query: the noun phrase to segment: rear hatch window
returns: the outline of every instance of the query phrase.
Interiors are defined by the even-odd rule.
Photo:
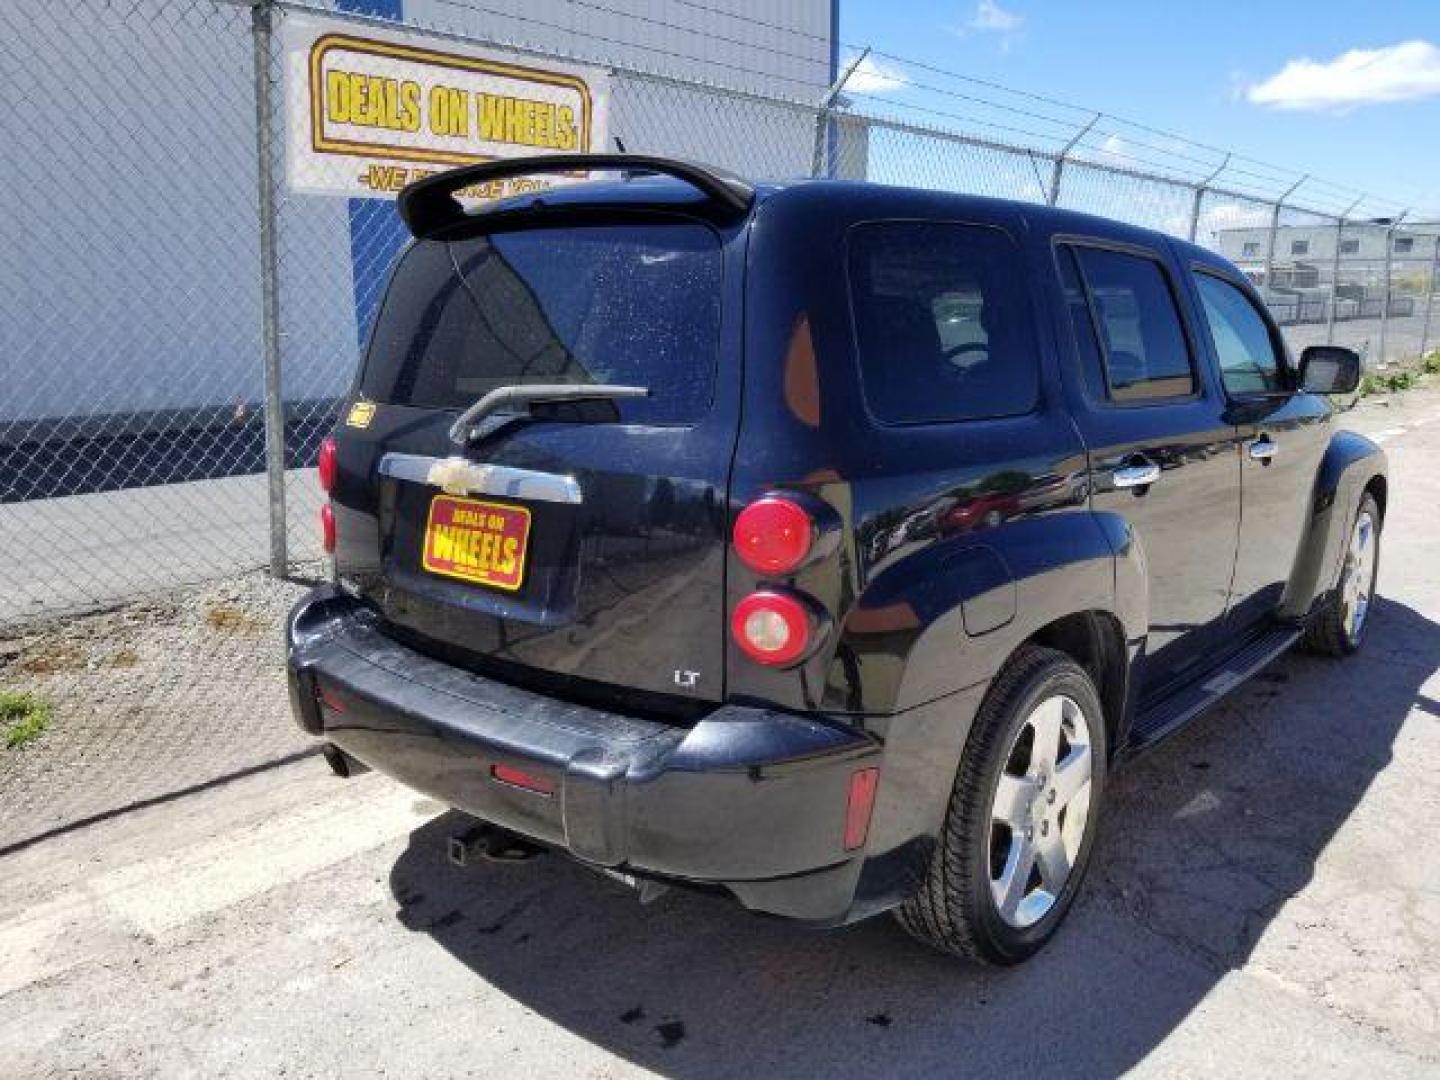
[[[656,225],[547,228],[487,234],[456,242],[421,241],[408,251],[396,273],[373,336],[361,386],[361,395],[376,402],[448,410],[462,410],[493,389],[512,385],[608,383],[649,387],[650,397],[615,403],[622,422],[660,425],[693,423],[705,414],[713,397],[720,314],[721,253],[718,238],[697,222]]]
[[[618,688],[646,693],[681,713],[723,693],[725,501],[738,417],[738,359],[720,351],[726,242],[708,224],[671,217],[609,214],[413,245],[399,262],[373,333],[359,393],[383,406],[365,430],[341,429],[365,482],[331,493],[342,518],[336,568],[374,602],[394,632],[419,649],[512,680],[603,702]],[[531,405],[521,413],[498,414],[462,448],[449,435],[455,414],[501,386],[599,383],[648,387],[646,398]],[[675,672],[703,673],[683,687]]]

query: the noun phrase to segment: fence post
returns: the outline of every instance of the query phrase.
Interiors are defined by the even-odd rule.
[[[1390,277],[1395,267],[1395,231],[1411,210],[1401,210],[1400,216],[1391,218],[1385,227],[1385,290],[1380,297],[1380,362],[1380,366],[1385,367],[1385,340],[1390,330]]]
[[[1273,205],[1272,209],[1264,268],[1264,286],[1263,297],[1268,307],[1273,303],[1273,272],[1275,249],[1281,211],[1289,197],[1310,178],[1308,174],[1303,176],[1277,199]]]
[[[252,31],[254,62],[254,93],[256,128],[257,191],[261,298],[261,335],[264,381],[265,450],[269,512],[269,556],[271,576],[284,577],[288,571],[285,489],[285,442],[283,404],[281,394],[281,363],[277,282],[278,261],[276,248],[270,65],[272,34],[272,0],[256,0],[252,7]]]
[[[1397,228],[1409,213],[1408,209],[1388,221],[1385,236],[1385,247],[1383,267],[1383,286],[1381,320],[1379,332],[1378,365],[1383,367],[1387,362],[1387,341],[1392,295],[1392,283],[1394,235]]]
[[[828,121],[835,103],[844,87],[855,71],[870,53],[871,49],[868,44],[844,70],[826,92],[817,106],[814,131],[812,157],[811,178],[820,178],[824,164]]]
[[[1420,348],[1419,352],[1422,359],[1426,356],[1429,341],[1435,293],[1440,282],[1440,228],[1432,237],[1434,252],[1426,295],[1426,311],[1422,329]]]
[[[1327,329],[1326,344],[1333,344],[1339,296],[1338,289],[1340,284],[1341,250],[1344,238],[1344,228],[1349,217],[1367,196],[1364,192],[1338,216],[1335,248],[1332,259],[1332,272],[1331,291],[1327,321]]]
[[[1056,156],[1052,168],[1051,182],[1047,197],[1047,206],[1057,206],[1063,168],[1068,156],[1075,147],[1102,117],[1103,113],[1097,112],[1062,148]]]
[[[1341,252],[1344,236],[1345,216],[1337,217],[1335,244],[1332,260],[1331,292],[1328,305],[1326,345],[1333,345],[1338,301],[1338,289],[1340,280]]]
[[[1196,187],[1194,195],[1187,239],[1192,243],[1196,242],[1197,233],[1203,198],[1210,185],[1218,178],[1228,165],[1232,155],[1227,152],[1220,165]]]

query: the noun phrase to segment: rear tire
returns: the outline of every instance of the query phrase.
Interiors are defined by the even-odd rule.
[[[1090,677],[1069,655],[1047,648],[1026,645],[1007,664],[988,689],[963,753],[944,825],[922,884],[895,914],[910,934],[939,950],[982,963],[1008,965],[1028,959],[1053,936],[1074,899],[1088,866],[1104,790],[1108,749],[1102,706]]]
[[[1341,657],[1352,655],[1363,645],[1369,625],[1379,567],[1380,543],[1383,523],[1375,497],[1367,491],[1362,497],[1352,525],[1344,562],[1335,594],[1307,628],[1304,643],[1309,651],[1323,655]]]

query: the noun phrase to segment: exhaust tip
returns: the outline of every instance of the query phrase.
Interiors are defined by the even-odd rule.
[[[331,743],[325,743],[322,747],[322,753],[328,765],[336,776],[345,779],[354,777],[369,771],[369,767],[362,762],[347,754]]]

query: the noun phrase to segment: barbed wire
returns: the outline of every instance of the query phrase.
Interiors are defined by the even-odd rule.
[[[443,6],[471,13],[510,19],[591,40],[661,56],[736,72],[749,77],[780,81],[805,87],[814,95],[818,81],[774,72],[760,72],[751,67],[730,63],[717,59],[645,44],[628,39],[618,38],[528,15],[484,6],[469,0],[436,0]],[[578,60],[591,63],[606,63],[601,58],[574,56]],[[568,3],[579,4],[584,0],[563,0]],[[510,43],[497,42],[497,46]]]
[[[1047,140],[1063,144],[1065,136],[1038,132],[992,121],[988,121],[947,110],[942,110],[862,92],[847,95],[851,100],[871,102],[877,105],[890,107],[943,119],[974,125],[1029,138]],[[868,117],[883,122],[883,116]],[[1021,153],[1027,148],[1015,147]]]
[[[828,47],[833,39],[828,35],[822,35],[772,22],[750,15],[743,15],[737,12],[700,3],[696,0],[670,0],[674,4],[709,14],[727,18],[772,30],[779,31],[825,43]]]
[[[877,70],[869,74],[881,81],[881,89],[846,92],[846,101],[866,103],[877,119],[890,109],[1007,135],[1021,142],[1014,149],[1052,154],[1087,123],[1093,124],[1071,151],[1076,160],[1102,166],[1107,160],[1158,172],[1157,180],[1196,184],[1220,170],[1224,183],[1243,197],[1274,200],[1302,179],[1307,200],[1321,213],[1336,215],[1359,202],[1372,208],[1405,207],[1409,203],[1312,175],[1142,122],[882,49],[871,49],[840,38],[835,44],[852,61],[864,51],[877,60]],[[594,0],[559,0],[573,10],[589,12],[657,29],[719,42],[777,60],[803,64],[830,73],[830,36],[697,0],[671,0],[676,5],[709,17],[828,46],[825,56],[755,41]],[[815,96],[822,79],[755,67],[664,45],[649,44],[534,15],[490,6],[478,0],[437,0],[442,6],[460,13],[506,19],[588,41],[742,76],[751,86],[756,78],[798,89],[789,100],[802,103]],[[971,111],[961,112],[925,101],[927,95],[967,104]],[[948,82],[989,91],[984,95],[944,84]],[[1007,123],[993,114],[1022,119],[1030,124]],[[605,61],[581,54],[573,58],[594,63]],[[899,66],[899,70],[885,70],[879,60]],[[914,70],[937,78],[914,78]],[[1015,102],[1025,101],[1044,108],[1026,107]],[[1135,131],[1162,141],[1136,137]]]
[[[1097,115],[1107,123],[1095,127],[1091,135],[1109,136],[1128,141],[1158,153],[1212,169],[1228,156],[1225,177],[1243,177],[1265,185],[1267,197],[1282,191],[1305,175],[1297,168],[1283,166],[1146,123],[972,75],[882,49],[872,48],[868,55],[902,66],[922,71],[971,86],[981,87],[1003,96],[1043,104],[1051,113],[1025,109],[1008,102],[955,90],[907,77],[905,70],[884,73],[897,85],[964,99],[991,108],[1059,124],[1069,124],[1072,132]],[[1370,205],[1402,207],[1405,202],[1312,175],[1306,178],[1306,190],[1324,189],[1336,196],[1348,196],[1341,208],[1363,194]],[[1180,144],[1179,149],[1143,142],[1128,133],[1133,130]],[[854,56],[864,47],[844,41],[841,47]],[[1216,155],[1213,160],[1200,159],[1188,150]],[[1050,114],[1058,109],[1072,115],[1068,120]]]
[[[587,0],[561,0],[571,7],[600,13],[675,32],[689,34],[790,60],[824,67],[828,73],[830,66],[830,58],[801,53],[718,34],[709,29],[681,24]],[[616,39],[603,38],[587,30],[525,16],[501,12],[475,4],[472,0],[437,0],[445,6],[465,11],[508,16],[585,37],[593,36],[600,40],[615,41]],[[711,60],[679,52],[668,53],[675,58],[697,60],[704,63],[715,63]],[[646,47],[632,41],[620,42],[630,47],[641,47],[664,53],[657,47]],[[743,69],[759,75],[751,69]]]

